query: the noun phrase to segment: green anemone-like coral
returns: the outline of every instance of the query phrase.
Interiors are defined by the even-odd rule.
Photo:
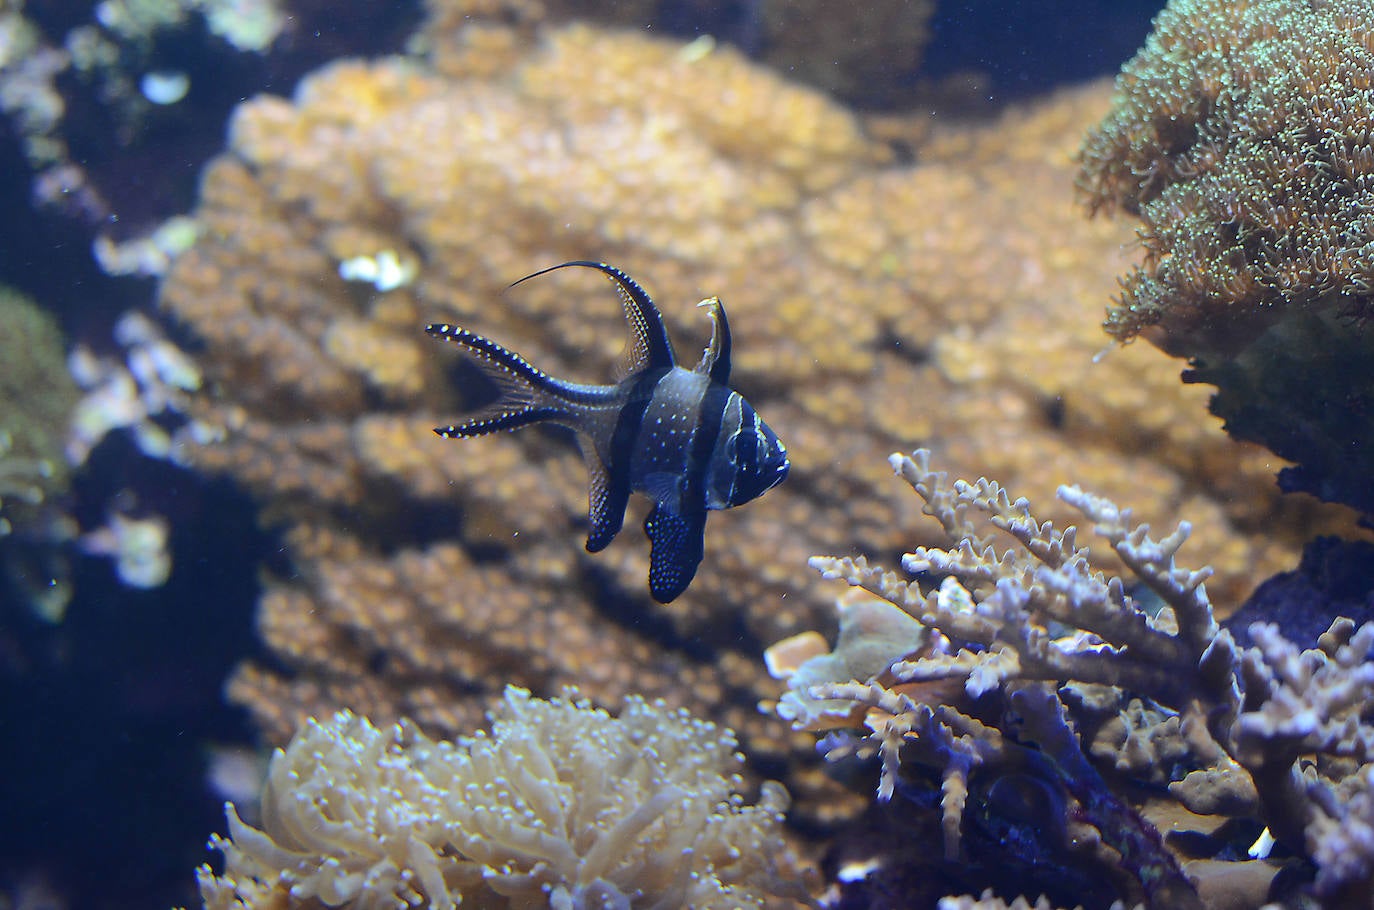
[[[26,297],[0,285],[0,323],[6,328],[0,334],[0,569],[4,580],[37,614],[53,621],[60,619],[69,599],[63,555],[54,545],[71,534],[70,521],[54,504],[53,499],[66,489],[69,477],[62,447],[69,416],[79,394],[66,368],[63,338],[54,319]]]
[[[226,856],[220,877],[203,867],[198,877],[207,910],[412,907],[451,910],[461,905],[489,908],[756,908],[787,888],[778,871],[790,862],[779,830],[788,799],[780,784],[765,783],[757,804],[746,804],[740,792],[742,763],[733,734],[683,711],[630,697],[618,719],[572,696],[543,701],[511,686],[487,731],[451,742],[431,740],[408,723],[379,728],[345,710],[324,721],[311,720],[272,760],[262,798],[262,830],[248,826],[228,807],[230,837],[212,842]]]
[[[79,393],[66,370],[63,340],[55,320],[26,297],[0,285],[0,320],[6,328],[0,335],[0,536],[24,521],[40,503],[67,485],[66,466],[62,451],[66,421]]]
[[[1374,307],[1374,23],[1366,0],[1313,3],[1290,0],[1173,0],[1157,19],[1150,39],[1119,76],[1114,108],[1083,144],[1080,184],[1094,210],[1120,210],[1140,218],[1144,259],[1122,282],[1120,297],[1108,313],[1106,328],[1121,341],[1144,335],[1172,354],[1192,359],[1194,368],[1188,379],[1218,386],[1213,408],[1234,435],[1263,443],[1299,466],[1284,473],[1285,484],[1374,513],[1374,457],[1363,443],[1374,429],[1374,339],[1368,326]]]

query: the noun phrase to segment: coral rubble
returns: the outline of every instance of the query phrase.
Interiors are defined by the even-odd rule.
[[[1188,380],[1216,385],[1212,407],[1236,437],[1261,442],[1297,465],[1281,473],[1282,484],[1374,514],[1374,458],[1367,443],[1374,431],[1374,322],[1374,23],[1365,0],[1308,3],[1288,1],[1173,0],[1157,19],[1147,44],[1119,75],[1113,109],[1084,141],[1080,183],[1093,210],[1119,210],[1140,218],[1144,260],[1128,273],[1105,325],[1118,339],[1146,336],[1174,355],[1192,359]]]
[[[264,788],[261,831],[242,822],[232,804],[227,808],[230,837],[213,840],[226,859],[222,876],[202,867],[200,881],[206,908],[389,907],[624,907],[746,908],[767,906],[769,899],[797,889],[779,831],[788,796],[778,784],[765,784],[756,805],[744,803],[739,772],[742,763],[733,735],[686,713],[632,697],[616,719],[571,695],[546,701],[509,687],[488,732],[437,743],[406,722],[381,729],[345,710],[324,721],[310,720],[285,749],[275,752]]]
[[[1066,485],[1058,493],[1116,553],[1127,570],[1123,576],[1095,571],[1076,529],[1037,520],[1026,499],[1014,499],[995,481],[949,482],[923,450],[891,462],[955,542],[950,548],[918,547],[901,560],[907,576],[871,565],[864,557],[814,558],[813,566],[868,593],[847,603],[842,628],[853,632],[860,613],[888,617],[864,635],[842,634],[833,654],[808,644],[781,669],[791,688],[776,710],[800,728],[830,731],[821,745],[833,759],[870,753],[881,757],[880,800],[931,785],[938,788],[943,849],[949,863],[965,855],[969,819],[1008,811],[1006,789],[1028,786],[1046,808],[1035,824],[1060,826],[1065,833],[1058,863],[1092,869],[1124,899],[1171,907],[1205,907],[1198,885],[1131,797],[1133,777],[1168,784],[1169,793],[1194,812],[1258,820],[1283,847],[1316,868],[1313,892],[1327,906],[1344,906],[1374,885],[1374,839],[1367,836],[1374,781],[1374,727],[1367,710],[1374,697],[1374,626],[1337,618],[1313,649],[1301,650],[1271,625],[1256,622],[1248,629],[1253,646],[1242,648],[1216,623],[1204,584],[1211,571],[1185,569],[1174,558],[1190,534],[1187,522],[1160,539],[1110,501]],[[852,672],[856,647],[869,669],[862,677]],[[874,660],[885,637],[889,647],[884,659]]]

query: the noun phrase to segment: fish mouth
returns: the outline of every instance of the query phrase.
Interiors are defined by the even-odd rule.
[[[790,460],[784,459],[780,465],[775,470],[773,478],[766,488],[770,489],[779,485],[786,479],[790,470]]]

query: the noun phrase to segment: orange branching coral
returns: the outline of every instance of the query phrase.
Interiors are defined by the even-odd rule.
[[[492,720],[492,730],[449,742],[432,740],[409,723],[380,728],[346,710],[323,721],[310,719],[287,747],[273,756],[262,798],[263,831],[249,826],[228,806],[229,837],[212,841],[227,857],[223,876],[203,866],[198,877],[206,908],[382,907],[633,907],[754,908],[785,905],[776,898],[801,886],[784,878],[796,869],[779,834],[789,797],[777,783],[764,784],[757,806],[745,804],[738,772],[742,763],[733,735],[686,713],[632,697],[617,718],[571,697],[543,701],[511,686]]]
[[[316,703],[344,704],[384,719],[407,716],[437,730],[462,730],[480,716],[483,705],[465,698],[463,693],[487,690],[495,679],[549,690],[577,682],[610,704],[640,689],[668,695],[677,704],[707,705],[725,697],[721,682],[701,659],[669,651],[642,634],[607,621],[591,606],[591,597],[571,598],[559,591],[571,574],[571,553],[538,543],[515,554],[513,565],[480,564],[456,543],[404,549],[388,557],[363,551],[355,538],[300,526],[290,536],[293,550],[310,565],[310,589],[275,587],[261,605],[259,631],[270,648],[308,671],[292,679],[261,678],[252,673],[238,677],[231,690],[256,703],[271,702],[275,710],[262,715],[270,738],[280,742]]]
[[[916,167],[896,167],[844,109],[726,50],[687,55],[681,45],[576,26],[555,30],[486,21],[428,33],[430,57],[338,63],[306,79],[293,102],[264,96],[239,108],[227,152],[206,171],[199,214],[203,239],[177,261],[162,287],[163,306],[201,340],[207,381],[197,416],[226,428],[224,440],[192,450],[195,463],[239,477],[297,532],[288,539],[295,578],[274,580],[260,607],[263,633],[291,671],[246,667],[231,686],[279,742],[306,716],[350,705],[383,724],[408,713],[440,735],[461,731],[511,677],[542,693],[569,681],[608,703],[636,690],[736,727],[750,755],[781,759],[810,750],[753,710],[773,688],[756,659],[763,642],[831,623],[828,597],[792,581],[810,553],[849,546],[891,552],[902,543],[878,454],[915,439],[938,441],[962,470],[999,472],[1036,494],[1074,476],[1114,494],[1148,489],[1151,507],[1166,512],[1186,502],[1219,566],[1217,590],[1234,594],[1289,555],[1280,528],[1310,523],[1296,505],[1280,511],[1258,455],[1240,451],[1202,414],[1197,391],[1178,386],[1167,366],[1130,349],[1093,362],[1102,344],[1090,316],[1110,286],[1127,230],[1078,218],[1070,205],[1072,135],[1103,110],[1103,93],[1073,94],[983,129],[936,136]],[[733,380],[787,440],[794,476],[758,507],[714,518],[694,588],[666,608],[644,595],[647,547],[624,545],[592,557],[582,552],[587,476],[576,452],[537,431],[450,445],[429,432],[483,400],[471,372],[422,335],[425,321],[457,322],[509,345],[555,376],[606,382],[624,337],[623,317],[600,277],[561,273],[505,291],[508,282],[556,261],[588,257],[610,259],[645,281],[675,338],[703,338],[707,326],[691,303],[716,292],[728,303],[735,343]],[[840,803],[799,799],[801,807],[829,813]]]
[[[1369,323],[1374,296],[1374,26],[1366,0],[1307,3],[1290,0],[1173,0],[1157,19],[1150,40],[1119,76],[1113,109],[1083,144],[1080,184],[1093,210],[1119,209],[1140,218],[1144,261],[1130,270],[1105,325],[1121,341],[1144,333],[1171,354],[1193,359],[1192,379],[1220,387],[1212,408],[1238,437],[1262,442],[1300,467],[1284,473],[1284,484],[1374,512],[1368,445],[1374,379],[1366,366],[1374,355]]]

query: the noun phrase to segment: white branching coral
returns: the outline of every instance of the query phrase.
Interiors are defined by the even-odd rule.
[[[1031,769],[1078,806],[1065,816],[1088,824],[1140,882],[1133,899],[1196,907],[1197,895],[1153,829],[1111,789],[1089,760],[1093,744],[1080,741],[1086,693],[1096,688],[1122,707],[1121,730],[1157,717],[1159,741],[1191,755],[1170,791],[1196,811],[1255,816],[1290,849],[1314,861],[1320,897],[1366,892],[1374,881],[1374,838],[1367,835],[1374,753],[1374,627],[1338,618],[1314,649],[1302,650],[1266,624],[1249,627],[1255,646],[1243,649],[1215,622],[1204,584],[1210,570],[1188,570],[1174,560],[1190,531],[1186,522],[1158,540],[1129,511],[1074,487],[1060,487],[1059,498],[1082,513],[1129,571],[1123,578],[1096,571],[1073,526],[1062,530],[1036,520],[1026,499],[1012,499],[995,481],[949,481],[929,466],[929,452],[891,458],[895,471],[913,487],[955,542],[949,549],[920,547],[902,558],[908,576],[871,566],[863,557],[815,557],[811,564],[829,578],[840,578],[906,615],[907,623],[884,619],[882,629],[901,629],[900,635],[864,636],[866,673],[852,672],[847,614],[833,654],[801,637],[774,646],[791,655],[803,650],[810,659],[774,662],[793,689],[777,702],[778,712],[799,728],[831,731],[821,743],[830,757],[877,752],[883,758],[878,797],[891,798],[908,762],[939,770],[946,856],[957,857],[971,777],[988,768]],[[1144,731],[1133,733],[1136,748],[1152,740]],[[865,614],[884,613],[861,599]]]
[[[779,784],[764,784],[758,805],[747,805],[739,793],[741,761],[733,734],[683,712],[631,697],[618,719],[571,696],[544,701],[511,687],[490,730],[453,743],[431,740],[406,722],[382,730],[344,710],[325,722],[310,721],[285,749],[274,754],[263,796],[262,830],[248,826],[228,806],[229,836],[211,842],[226,858],[222,876],[203,866],[198,876],[206,908],[328,907],[385,908],[478,906],[535,908],[760,907],[768,894],[787,889],[777,870],[788,858],[779,830],[788,797]]]

